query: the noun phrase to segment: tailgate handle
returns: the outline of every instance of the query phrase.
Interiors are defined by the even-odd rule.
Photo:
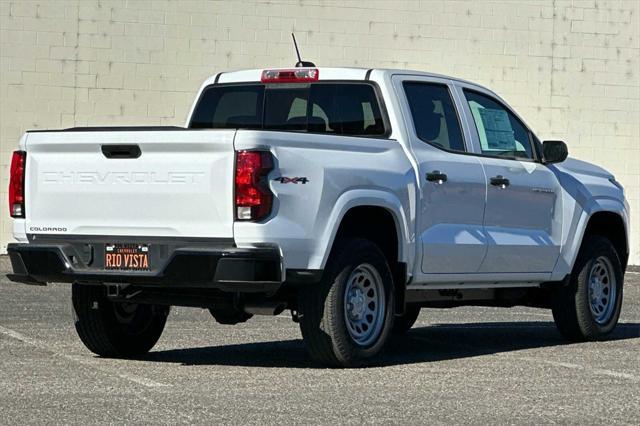
[[[132,145],[102,145],[101,147],[103,155],[107,158],[112,159],[134,159],[140,157],[141,153],[140,147],[134,144]]]

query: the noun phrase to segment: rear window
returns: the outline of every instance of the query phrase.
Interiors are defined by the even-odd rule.
[[[190,126],[192,128],[233,129],[260,129],[362,136],[382,136],[387,134],[374,87],[367,83],[313,83],[304,85],[298,84],[280,84],[274,85],[254,84],[232,85],[216,85],[206,88],[195,108]]]

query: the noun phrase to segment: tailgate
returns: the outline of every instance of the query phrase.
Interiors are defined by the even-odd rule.
[[[30,133],[27,139],[26,194],[26,230],[28,234],[61,234],[115,236],[149,236],[223,238],[233,238],[233,189],[234,155],[233,140],[236,130],[154,131],[44,132]],[[137,145],[140,155],[135,158],[121,157],[136,157]]]

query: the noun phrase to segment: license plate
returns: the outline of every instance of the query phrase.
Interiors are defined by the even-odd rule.
[[[108,270],[141,271],[149,270],[149,249],[148,245],[142,244],[105,244],[104,268]]]

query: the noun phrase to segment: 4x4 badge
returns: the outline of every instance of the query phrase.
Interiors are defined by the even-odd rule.
[[[292,183],[296,184],[300,183],[305,184],[309,182],[309,180],[305,177],[278,177],[273,180],[278,181],[283,184]]]

